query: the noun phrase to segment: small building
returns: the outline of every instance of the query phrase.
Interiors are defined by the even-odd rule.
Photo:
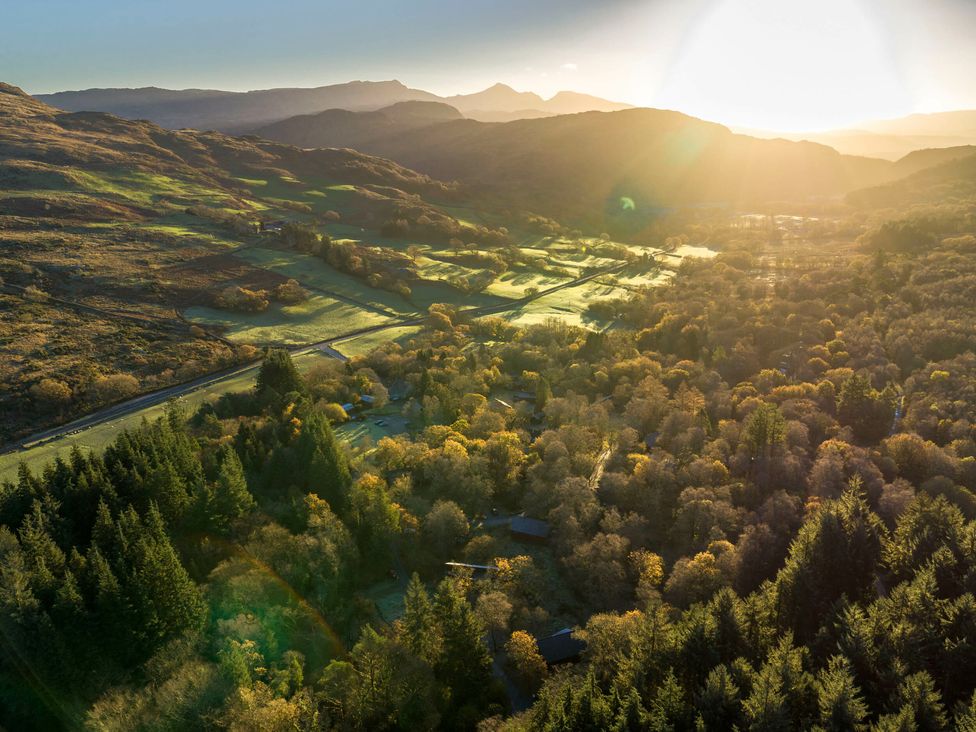
[[[572,663],[578,661],[586,646],[584,642],[574,637],[570,628],[566,628],[550,636],[537,639],[539,652],[549,666],[565,663]]]
[[[540,544],[544,544],[548,542],[550,527],[547,522],[522,516],[516,516],[511,519],[509,526],[511,537],[516,540]]]
[[[517,401],[536,402],[536,396],[533,392],[523,391],[517,391],[512,394],[514,400]]]

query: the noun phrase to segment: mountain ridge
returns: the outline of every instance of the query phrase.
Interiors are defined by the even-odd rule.
[[[425,101],[446,103],[456,107],[467,116],[494,121],[505,121],[520,113],[536,116],[594,109],[608,111],[631,106],[575,92],[559,92],[547,101],[533,92],[518,92],[501,82],[480,92],[443,97],[423,90],[409,87],[397,80],[377,81],[356,81],[310,88],[288,87],[238,92],[204,89],[172,90],[154,86],[135,88],[95,88],[35,95],[40,101],[68,111],[105,111],[130,119],[147,119],[170,129],[188,127],[234,132],[305,114],[312,114],[332,109],[346,109],[350,111],[374,111],[402,101]]]

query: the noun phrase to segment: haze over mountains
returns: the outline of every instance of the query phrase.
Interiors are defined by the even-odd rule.
[[[928,114],[914,114],[901,118],[868,122],[860,125],[855,129],[847,129],[813,132],[787,133],[746,129],[737,130],[757,137],[812,141],[831,146],[842,153],[896,160],[914,151],[932,148],[947,148],[976,144],[976,111],[963,110]]]
[[[531,92],[520,93],[501,83],[478,93],[443,98],[429,92],[410,88],[398,81],[357,81],[314,88],[288,88],[238,92],[211,90],[169,90],[152,87],[135,89],[93,89],[36,96],[42,101],[65,111],[102,111],[133,119],[146,119],[171,129],[187,127],[233,132],[299,115],[338,109],[353,111],[372,111],[404,101],[446,102],[470,118],[497,121],[589,111],[614,111],[631,106],[572,92],[560,92],[548,101]]]

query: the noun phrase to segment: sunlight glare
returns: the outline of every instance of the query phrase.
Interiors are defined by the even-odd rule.
[[[854,124],[863,120],[900,115],[912,111],[910,96],[892,53],[883,18],[857,0],[718,0],[691,26],[658,93],[653,98],[653,106],[673,108],[708,119],[741,126],[785,131],[810,131]]]

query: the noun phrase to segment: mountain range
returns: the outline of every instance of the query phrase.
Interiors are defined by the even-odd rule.
[[[733,133],[728,128],[676,112],[648,109],[595,112],[495,123],[467,119],[448,105],[413,102],[363,114],[338,110],[293,118],[254,129],[254,135],[300,147],[348,147],[392,160],[442,180],[453,180],[488,191],[495,197],[526,205],[557,217],[611,209],[621,197],[633,202],[636,209],[650,213],[676,205],[722,202],[743,203],[769,200],[841,195],[858,188],[877,185],[919,169],[907,163],[902,170],[889,161],[846,155],[816,143],[761,139]]]
[[[171,90],[152,87],[133,89],[93,89],[37,95],[38,100],[67,111],[101,111],[132,119],[146,119],[169,129],[190,128],[235,132],[295,116],[337,109],[352,111],[372,111],[405,101],[443,102],[449,104],[469,118],[487,121],[508,121],[512,119],[549,116],[586,111],[614,111],[631,106],[572,92],[561,92],[548,100],[530,92],[518,92],[502,83],[478,93],[443,97],[422,90],[410,88],[398,81],[357,81],[314,88],[283,88],[242,92],[197,89]]]
[[[672,111],[627,107],[567,91],[547,100],[499,84],[476,94],[443,98],[393,82],[354,82],[319,89],[279,89],[245,94],[196,90],[177,92],[158,89],[69,92],[36,98],[72,108],[99,107],[134,116],[150,116],[163,126],[206,125],[207,120],[256,142],[261,138],[300,148],[349,148],[393,161],[411,171],[440,180],[458,182],[482,201],[612,228],[625,207],[628,217],[652,216],[669,207],[715,203],[748,206],[770,201],[839,197],[861,189],[873,189],[938,166],[969,157],[975,149],[964,146],[915,152],[898,161],[844,154],[824,144],[806,140],[770,139],[736,133],[724,126]],[[881,124],[873,134],[915,134],[926,138],[939,128],[964,135],[970,123],[968,112],[954,115],[922,116]],[[266,122],[296,109],[316,110]],[[566,112],[603,106],[603,111]],[[525,117],[505,122],[505,116]]]

